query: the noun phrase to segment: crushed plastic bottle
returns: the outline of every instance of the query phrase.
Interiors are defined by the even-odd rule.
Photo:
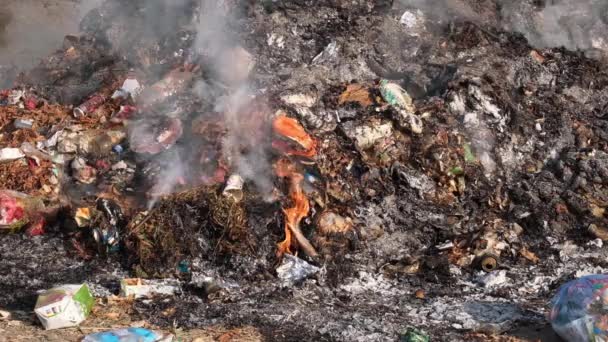
[[[551,303],[551,309],[549,319],[555,332],[566,341],[580,341],[599,342],[608,340],[608,288],[608,275],[590,275],[569,282],[561,286]]]
[[[167,334],[162,334],[148,329],[140,328],[127,328],[125,329],[121,329],[110,331],[91,334],[85,337],[81,342],[171,342],[173,339],[173,335]]]

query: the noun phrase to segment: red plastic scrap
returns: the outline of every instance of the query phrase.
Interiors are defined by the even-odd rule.
[[[40,219],[30,225],[30,227],[26,230],[26,234],[31,237],[43,235],[45,233],[45,229],[44,229],[46,224],[45,220],[41,217]]]
[[[26,109],[31,110],[35,110],[38,106],[38,102],[36,98],[32,97],[28,97],[24,102],[24,105]]]
[[[119,111],[112,117],[110,121],[114,123],[122,123],[123,121],[131,119],[135,114],[137,111],[137,107],[128,105],[124,105],[126,106],[121,106]]]
[[[95,168],[101,171],[105,171],[109,169],[110,169],[111,165],[108,161],[101,159],[95,162]]]
[[[3,224],[11,224],[22,219],[25,214],[24,208],[18,203],[17,199],[11,196],[4,194],[0,193],[0,218]]]

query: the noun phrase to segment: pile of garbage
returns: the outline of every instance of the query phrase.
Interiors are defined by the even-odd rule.
[[[12,88],[0,91],[0,260],[0,283],[8,293],[0,297],[0,307],[31,306],[37,290],[53,288],[35,302],[35,311],[46,329],[73,326],[85,321],[95,297],[117,292],[136,297],[137,312],[158,326],[191,328],[216,324],[260,326],[264,334],[290,340],[430,340],[472,340],[500,334],[525,338],[524,327],[547,325],[548,299],[563,281],[606,271],[603,243],[608,240],[608,157],[605,112],[608,101],[608,75],[600,44],[583,51],[530,45],[498,0],[451,6],[445,14],[411,1],[285,1],[106,1],[83,18],[80,34],[66,36],[63,47],[18,77]],[[168,340],[161,332],[121,330],[108,335],[151,334],[150,341]],[[157,314],[153,293],[175,309],[169,317]],[[557,308],[550,315],[554,327],[567,324]],[[540,11],[529,1],[521,1],[520,13]],[[84,341],[105,341],[102,335],[90,335]],[[572,336],[562,328],[555,329],[561,336]],[[24,264],[18,275],[9,273]]]

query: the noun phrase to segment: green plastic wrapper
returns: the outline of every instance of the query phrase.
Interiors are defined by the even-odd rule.
[[[401,336],[400,342],[430,342],[430,337],[424,332],[418,329],[414,328],[408,328],[405,334]]]

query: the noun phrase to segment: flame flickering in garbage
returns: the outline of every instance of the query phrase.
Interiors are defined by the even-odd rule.
[[[296,172],[294,164],[285,159],[281,159],[276,163],[275,168],[276,174],[280,177],[290,178],[290,196],[294,203],[294,206],[283,210],[285,215],[285,240],[279,243],[277,252],[278,256],[282,256],[284,253],[293,254],[291,249],[292,241],[292,231],[295,229],[299,229],[299,225],[302,219],[308,215],[309,209],[309,205],[308,200],[305,196],[300,185],[303,179],[302,175]]]
[[[280,141],[274,141],[272,146],[276,149],[288,155],[300,156],[309,158],[313,157],[317,154],[316,150],[317,146],[316,142],[295,119],[284,116],[278,116],[273,123],[273,128],[275,133],[285,137],[299,144],[304,150],[297,150],[289,147],[287,143]]]
[[[286,159],[281,159],[275,165],[275,172],[280,177],[290,178],[290,188],[289,193],[294,206],[283,210],[285,215],[285,240],[278,244],[277,256],[281,257],[284,253],[293,254],[291,248],[294,243],[293,238],[297,244],[308,256],[313,257],[317,256],[317,252],[300,230],[300,223],[304,217],[308,215],[310,209],[308,200],[303,191],[301,185],[303,179],[303,175],[297,172],[294,164]]]
[[[285,240],[278,244],[277,256],[281,257],[284,253],[293,254],[292,247],[295,242],[308,256],[313,257],[317,256],[317,252],[300,230],[300,222],[308,215],[310,208],[308,200],[303,191],[301,184],[304,178],[302,174],[298,172],[296,165],[287,159],[283,158],[276,162],[275,167],[275,172],[279,178],[288,178],[290,183],[289,190],[289,195],[293,203],[292,207],[284,209],[285,219]],[[273,146],[288,155],[295,155],[308,157],[312,157],[316,155],[316,141],[306,133],[302,126],[294,119],[281,116],[274,119],[273,126],[275,133],[286,137],[297,142],[300,146],[304,148],[304,151],[289,149],[286,145],[273,143]]]

